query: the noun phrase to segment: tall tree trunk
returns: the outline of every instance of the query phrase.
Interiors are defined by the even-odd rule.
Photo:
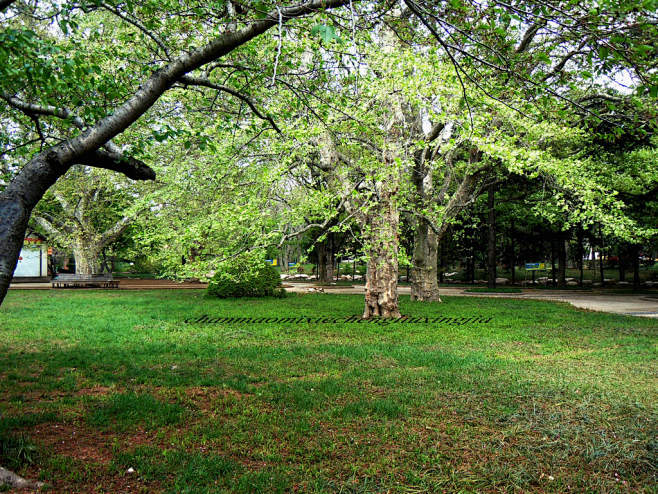
[[[566,287],[566,270],[567,254],[566,245],[567,241],[565,238],[561,238],[558,242],[558,285],[561,289]]]
[[[399,183],[398,172],[394,170],[389,176],[389,180],[381,184],[378,200],[370,206],[365,218],[367,232],[366,237],[368,252],[367,277],[363,318],[368,319],[373,317],[396,318],[402,317],[399,311],[397,288],[398,281],[399,217],[397,198]],[[384,164],[393,167],[393,163]]]
[[[424,301],[440,301],[437,271],[439,237],[425,218],[420,217],[415,220],[411,290],[411,300]],[[413,178],[415,206],[419,210],[424,210],[433,198],[433,184],[432,169],[425,160],[425,150],[416,153],[414,163]]]
[[[33,209],[44,194],[69,167],[50,162],[47,156],[35,158],[27,164],[23,168],[0,195],[0,305],[4,300],[16,266],[20,251],[23,245],[29,219]]]
[[[487,284],[488,288],[492,289],[496,287],[496,236],[495,213],[495,189],[492,183],[488,188],[487,207],[488,205],[488,231],[487,254]]]
[[[555,275],[555,240],[551,235],[551,286],[552,284],[554,289],[557,285],[557,281]]]
[[[579,286],[583,287],[584,271],[584,231],[581,225],[578,229],[578,239],[577,237],[578,245],[578,254],[579,262],[578,260],[579,272]]]
[[[603,237],[601,228],[599,225],[599,233],[601,245],[599,256],[599,265],[601,281],[601,287],[605,286],[604,260],[603,258],[604,248]]]
[[[516,262],[517,261],[516,256],[515,230],[515,224],[513,220],[511,221],[510,238],[510,251],[511,273],[511,282],[513,286],[516,282],[516,276],[515,272]]]

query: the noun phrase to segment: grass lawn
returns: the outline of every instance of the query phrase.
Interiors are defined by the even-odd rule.
[[[0,464],[30,478],[45,480],[55,492],[157,493],[261,492],[345,493],[524,492],[656,492],[658,449],[658,384],[656,363],[658,320],[587,312],[552,302],[448,296],[442,304],[421,304],[402,297],[402,313],[415,316],[490,317],[490,323],[445,324],[410,323],[380,326],[355,322],[331,324],[188,324],[183,320],[201,315],[246,317],[341,316],[361,314],[362,296],[313,294],[261,300],[212,300],[195,290],[130,291],[12,291],[0,311]]]

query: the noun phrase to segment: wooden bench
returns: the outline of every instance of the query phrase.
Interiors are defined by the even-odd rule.
[[[69,274],[63,273],[54,277],[51,281],[52,288],[66,288],[89,287],[112,288],[119,288],[119,280],[114,280],[111,274],[98,274],[94,275],[74,274]]]

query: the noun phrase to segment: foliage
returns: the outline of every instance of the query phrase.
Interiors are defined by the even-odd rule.
[[[208,295],[220,298],[239,297],[257,297],[272,296],[280,293],[284,289],[279,289],[281,282],[279,273],[273,266],[263,260],[261,256],[253,253],[238,256],[220,263],[216,272],[209,282],[207,290]]]

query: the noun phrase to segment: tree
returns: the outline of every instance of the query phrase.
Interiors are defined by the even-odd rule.
[[[75,110],[51,104],[63,82],[74,83],[76,74],[92,89],[103,91],[102,87],[93,87],[94,77],[87,77],[102,68],[90,67],[81,55],[70,62],[63,61],[62,77],[51,67],[42,67],[36,83],[21,88],[20,83],[33,77],[29,72],[18,70],[18,59],[42,60],[44,56],[54,61],[53,53],[57,52],[56,43],[40,38],[34,30],[6,28],[2,32],[2,42],[11,41],[2,52],[2,99],[9,108],[37,121],[43,117],[65,120],[71,126],[65,139],[53,144],[43,135],[44,148],[25,163],[0,194],[0,304],[4,298],[16,265],[31,212],[46,191],[75,163],[117,171],[134,180],[153,180],[155,172],[141,160],[123,152],[112,140],[133,124],[153,106],[163,94],[177,84],[200,85],[235,94],[240,98],[241,93],[220,86],[205,74],[193,77],[188,75],[224,57],[280,23],[321,10],[345,5],[348,0],[312,0],[300,4],[276,8],[266,13],[256,9],[241,13],[228,1],[219,20],[208,32],[207,36],[198,36],[203,42],[196,47],[190,45],[195,41],[185,34],[191,26],[188,20],[172,19],[167,34],[179,42],[168,46],[163,39],[147,29],[139,17],[141,13],[160,26],[172,18],[159,2],[145,1],[136,12],[124,11],[115,6],[105,10],[127,21],[151,42],[153,70],[149,68],[139,87],[123,87],[110,108],[104,109],[85,107],[80,99]],[[87,13],[96,9],[100,4],[91,1],[77,10],[67,3],[61,10]],[[68,27],[75,26],[74,17],[66,16]],[[219,23],[226,18],[231,22],[222,29]],[[202,11],[198,22],[207,20]],[[119,103],[122,94],[128,94],[128,98]]]
[[[101,272],[101,255],[118,240],[144,208],[135,204],[134,192],[127,189],[124,181],[112,180],[112,176],[101,170],[81,167],[73,167],[46,196],[38,205],[33,216],[33,221],[49,240],[51,244],[73,251],[77,274],[97,274]]]

